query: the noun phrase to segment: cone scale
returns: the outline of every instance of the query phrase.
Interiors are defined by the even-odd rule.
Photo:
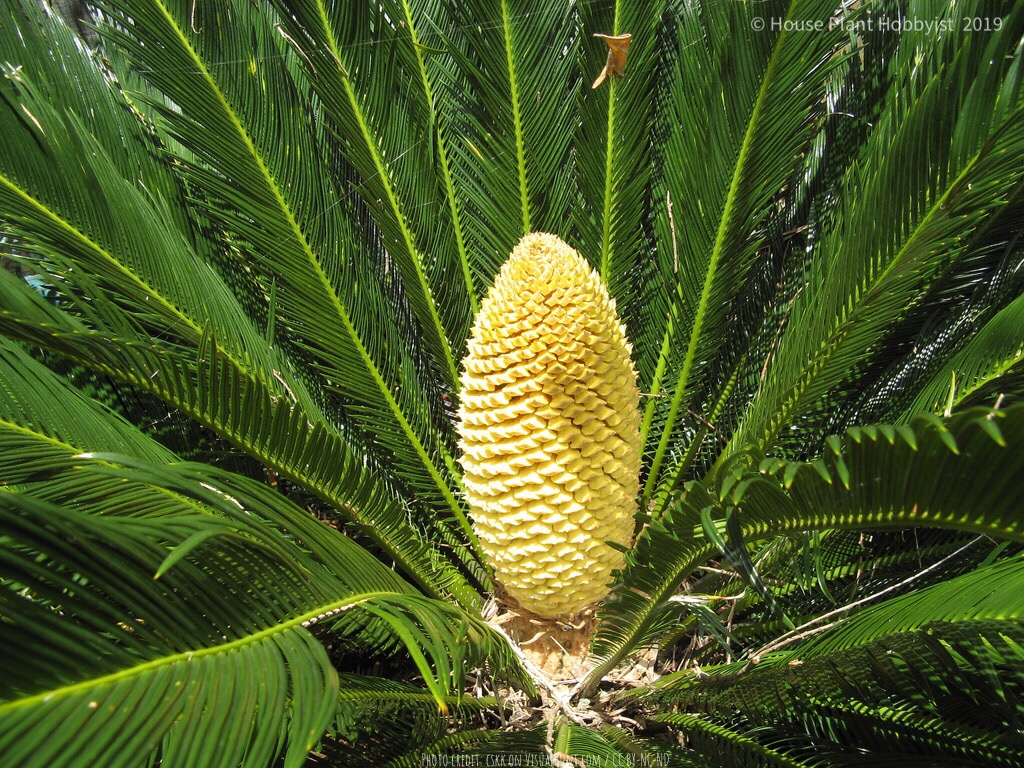
[[[624,555],[608,543],[628,547],[632,539],[640,463],[639,392],[624,328],[599,277],[575,251],[555,236],[537,233],[525,236],[502,267],[476,318],[465,358],[458,428],[466,493],[474,526],[499,583],[520,606],[545,618],[569,617],[607,595],[613,571],[623,566]]]

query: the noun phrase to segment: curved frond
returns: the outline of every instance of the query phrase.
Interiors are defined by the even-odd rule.
[[[1024,693],[1024,633],[1018,596],[1024,572],[1020,558],[1013,558],[861,611],[852,617],[792,636],[792,642],[811,634],[793,650],[779,651],[694,675],[688,672],[663,681],[654,696],[686,707],[697,701],[715,717],[730,718],[739,708],[750,723],[777,730],[803,730],[784,723],[804,722],[808,744],[815,743],[818,751],[841,750],[840,743],[856,743],[868,754],[899,752],[1006,766],[1015,765],[1024,746],[1018,703]]]
[[[686,734],[698,753],[716,760],[716,764],[738,765],[755,764],[769,766],[776,768],[811,768],[811,763],[789,757],[784,751],[767,746],[745,734],[740,730],[686,713],[657,714],[654,719],[678,728]]]
[[[644,330],[659,329],[659,336],[645,338],[646,358],[641,365],[650,394],[642,428],[652,453],[643,499],[652,498],[684,407],[692,398],[708,359],[715,355],[729,325],[729,312],[755,261],[764,223],[776,194],[794,170],[794,159],[806,150],[843,35],[837,29],[811,35],[769,29],[754,31],[753,18],[793,21],[830,18],[835,4],[812,0],[805,2],[758,4],[697,4],[680,11],[676,60],[669,75],[672,95],[664,115],[664,198],[656,203],[659,271],[665,287],[654,285],[653,310]],[[724,52],[741,43],[750,54],[733,59]]]
[[[923,416],[904,427],[879,426],[850,429],[843,441],[831,437],[827,454],[811,463],[764,459],[749,473],[740,468],[743,455],[735,457],[736,474],[724,473],[722,486],[714,496],[695,483],[665,517],[647,529],[630,556],[621,587],[604,612],[604,623],[595,641],[595,651],[604,658],[587,682],[592,687],[632,649],[648,640],[666,617],[665,605],[687,575],[719,549],[705,534],[707,524],[725,532],[727,519],[733,515],[746,541],[814,529],[861,529],[896,526],[928,525],[977,532],[1017,541],[1024,539],[1016,501],[1023,472],[1012,469],[1024,454],[1024,406],[1000,411],[967,411],[944,423],[933,416]]]
[[[471,285],[464,246],[456,253],[435,223],[439,214],[453,213],[450,187],[445,212],[431,161],[434,149],[447,155],[443,146],[434,147],[437,140],[434,87],[418,28],[431,18],[430,10],[417,19],[407,2],[333,4],[316,1],[279,3],[282,39],[299,54],[295,63],[320,98],[321,113],[359,177],[356,183],[382,233],[385,248],[397,264],[412,307],[427,338],[439,372],[453,390],[457,385],[457,364],[450,339],[462,339],[468,327]],[[461,232],[459,215],[452,220]],[[461,272],[464,281],[450,279]]]
[[[464,203],[467,242],[482,289],[489,285],[515,244],[525,235],[538,230],[568,237],[573,201],[570,164],[570,143],[578,120],[573,97],[582,82],[575,66],[575,52],[581,43],[572,5],[532,0],[525,2],[446,1],[450,26],[436,30],[445,53],[453,57],[453,71],[441,88],[445,98],[439,102],[439,122],[449,137],[451,175]]]
[[[995,398],[1008,388],[1014,388],[1013,381],[1019,379],[1024,351],[1020,330],[1024,325],[1024,296],[1020,296],[999,312],[954,356],[931,379],[922,389],[906,412],[908,418],[921,412],[941,412],[957,406],[975,404],[986,396]]]
[[[68,316],[35,298],[35,310],[45,316],[48,322],[27,323],[22,319],[0,311],[0,328],[16,338],[35,343],[136,386],[188,414],[287,477],[295,478],[364,530],[384,551],[389,553],[429,593],[437,593],[438,587],[450,589],[470,606],[478,600],[451,566],[432,556],[419,533],[408,524],[400,504],[334,428],[322,421],[310,423],[310,416],[288,399],[271,395],[264,385],[234,368],[213,339],[204,339],[200,360],[185,359],[155,344],[123,340],[84,330]],[[0,277],[0,293],[27,293],[27,288],[6,275]],[[77,448],[85,452],[94,447],[85,443]]]
[[[398,333],[400,325],[377,322],[388,295],[369,274],[362,249],[379,250],[382,243],[367,240],[330,157],[334,149],[302,112],[317,113],[316,105],[300,98],[302,84],[287,65],[293,55],[271,13],[240,5],[224,16],[210,8],[196,16],[190,3],[144,1],[118,5],[116,26],[110,32],[149,81],[173,102],[174,108],[154,106],[159,122],[198,159],[185,165],[186,180],[204,193],[198,202],[205,214],[231,232],[248,265],[268,286],[273,281],[277,330],[306,353],[326,388],[342,397],[347,414],[381,450],[402,458],[394,463],[423,500],[438,501],[465,539],[475,542],[452,472],[450,429],[426,398],[431,389],[421,383],[433,370],[418,360]],[[393,298],[417,312],[423,293],[408,286]],[[425,331],[429,350],[435,351],[445,338],[433,320]],[[256,68],[252,45],[267,54]],[[455,365],[449,361],[436,368],[451,375]],[[267,91],[291,96],[270,102]],[[449,351],[434,356],[438,360],[452,357]],[[376,255],[383,262],[396,255]]]
[[[574,142],[580,199],[572,211],[579,234],[579,251],[589,256],[628,322],[632,298],[628,287],[642,263],[649,259],[644,223],[648,204],[646,191],[653,177],[653,137],[654,115],[658,105],[650,95],[657,90],[657,78],[663,68],[666,49],[662,24],[673,23],[662,0],[581,4],[579,11],[584,36],[580,44],[580,62],[584,81],[578,98],[580,113],[578,134]],[[610,75],[597,89],[590,84],[605,63],[609,48],[596,35],[631,36],[626,65],[621,77]]]
[[[119,143],[104,147],[86,130],[75,113],[62,105],[64,90],[21,74],[4,80],[2,91],[12,108],[2,112],[7,140],[0,156],[0,199],[5,207],[5,227],[19,249],[37,253],[34,263],[61,295],[61,307],[45,305],[5,273],[2,286],[7,310],[2,321],[8,334],[51,349],[163,398],[300,484],[306,484],[341,513],[353,518],[424,586],[434,582],[435,563],[466,605],[477,601],[463,578],[442,561],[426,557],[423,538],[407,523],[405,506],[376,469],[371,469],[330,417],[317,387],[266,333],[257,329],[222,279],[191,244],[199,241],[169,209],[176,191],[158,170],[149,170],[155,181],[123,176],[116,159],[126,153],[148,170],[153,151],[146,124],[134,115],[117,135]],[[399,464],[416,489],[419,479],[448,499],[449,517],[431,514],[429,523],[444,539],[462,541],[459,535],[472,537],[461,503],[454,497],[451,483],[423,446],[408,440],[411,426],[406,420],[393,431],[378,423],[384,406],[372,409],[375,440],[393,440],[420,457]],[[50,59],[72,44],[68,30],[25,28],[13,23],[4,25],[4,51],[9,61]],[[72,57],[82,83],[96,96],[96,110],[120,116],[129,106],[100,69],[80,57]],[[453,557],[486,583],[478,558],[461,546],[452,546]],[[289,283],[281,281],[272,292],[279,307],[291,302]],[[429,479],[418,473],[421,458],[435,469]],[[134,226],[125,228],[117,213],[130,215]],[[338,324],[325,316],[316,325],[329,328]],[[392,391],[378,378],[389,399],[397,407]],[[67,167],[81,167],[82,174],[68,176]],[[351,380],[340,373],[333,380],[343,383]]]
[[[849,170],[842,191],[843,212],[834,228],[825,232],[807,276],[806,286],[797,299],[761,387],[731,440],[730,450],[754,441],[766,450],[784,428],[815,408],[821,398],[859,368],[900,318],[924,296],[933,280],[952,269],[1005,206],[1024,177],[1018,158],[1024,150],[1024,110],[1019,106],[1019,39],[1024,26],[1022,8],[1013,8],[998,31],[980,37],[959,28],[946,38],[923,67],[917,59],[915,34],[902,40],[895,64],[893,106],[876,125],[861,161]],[[983,92],[999,92],[1007,87],[1018,90],[996,113],[968,107]],[[929,18],[959,17],[970,8],[945,4]]]
[[[394,575],[344,536],[327,546],[326,536],[308,554],[275,528],[282,523],[310,519],[299,510],[263,520],[260,503],[250,504],[245,483],[218,490],[212,477],[141,465],[130,473],[113,469],[141,500],[157,489],[167,500],[161,515],[101,516],[108,500],[76,497],[75,508],[44,502],[25,492],[0,492],[5,649],[4,704],[0,704],[0,744],[23,765],[47,765],[57,752],[79,765],[109,764],[144,765],[158,746],[164,759],[190,754],[203,765],[265,765],[282,747],[276,723],[291,721],[287,763],[300,765],[325,728],[338,703],[337,674],[307,628],[319,624],[332,633],[359,633],[379,647],[399,640],[412,656],[438,706],[444,709],[448,691],[458,690],[466,662],[492,657],[498,671],[516,663],[486,626],[451,606],[409,592]],[[91,473],[103,474],[114,457],[84,456],[77,471],[85,488]],[[222,742],[224,728],[240,733],[237,743],[225,751]],[[224,685],[235,688],[232,708],[221,707]],[[175,493],[194,496],[200,506],[175,497]],[[139,739],[134,749],[124,750],[130,739]],[[28,648],[49,649],[32,655]]]
[[[323,651],[303,627],[323,612],[357,604],[366,594],[334,601],[312,589],[297,567],[288,567],[263,549],[246,546],[225,531],[218,537],[219,563],[206,552],[200,563],[183,562],[159,579],[153,579],[169,543],[154,523],[128,519],[104,519],[41,502],[20,494],[0,493],[4,535],[3,598],[6,623],[4,704],[0,704],[0,740],[6,757],[22,765],[52,765],[56,754],[68,765],[146,765],[149,753],[162,742],[165,756],[197,751],[205,765],[263,765],[282,747],[266,724],[282,718],[289,695],[306,691],[293,710],[288,763],[299,766],[333,713],[338,680]],[[220,739],[223,726],[244,734],[262,734],[251,745],[244,736],[226,750]],[[234,706],[225,710],[219,706],[223,684],[235,688]],[[42,655],[25,653],[31,647],[50,649]],[[193,523],[197,530],[211,524],[200,518]]]

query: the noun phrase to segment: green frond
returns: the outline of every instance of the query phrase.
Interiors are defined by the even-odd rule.
[[[434,89],[437,75],[430,69],[416,30],[432,15],[427,11],[417,19],[408,3],[391,2],[337,5],[315,1],[277,4],[282,27],[279,46],[299,54],[294,63],[320,99],[318,107],[332,137],[359,177],[354,181],[381,231],[384,247],[397,264],[409,301],[425,334],[438,371],[452,389],[457,386],[457,364],[450,339],[463,339],[468,328],[471,284],[464,244],[457,251],[436,222],[452,212],[451,189],[446,190],[446,202],[431,163],[437,138]],[[462,222],[458,215],[452,221],[460,231]],[[463,280],[451,280],[461,272]]]
[[[828,20],[834,4],[816,1],[787,4],[705,4],[680,12],[676,59],[669,74],[672,97],[663,118],[665,135],[664,196],[656,201],[659,269],[668,290],[656,286],[652,307],[663,314],[645,324],[646,330],[661,329],[655,338],[644,338],[647,358],[640,366],[649,380],[650,393],[642,429],[652,452],[643,500],[652,498],[684,407],[692,399],[708,360],[716,353],[730,324],[729,311],[755,263],[764,223],[778,191],[794,171],[794,160],[806,149],[843,36],[836,30],[811,35],[752,30],[753,19]],[[741,41],[751,54],[735,60],[723,53]]]
[[[353,541],[289,503],[265,485],[203,465],[163,464],[172,457],[153,443],[149,453],[162,462],[157,464],[108,453],[83,453],[67,440],[75,437],[72,429],[103,433],[87,420],[89,409],[81,407],[82,396],[16,348],[10,348],[10,365],[2,377],[12,393],[0,400],[4,419],[0,419],[1,467],[7,486],[32,495],[30,509],[46,515],[71,515],[69,523],[53,518],[54,531],[68,528],[66,547],[76,547],[75,524],[97,527],[97,537],[126,528],[166,541],[164,554],[153,553],[137,577],[164,583],[198,553],[228,547],[224,566],[241,581],[236,585],[224,576],[215,585],[175,587],[208,618],[213,616],[204,589],[227,591],[231,614],[222,620],[232,627],[246,627],[247,621],[236,609],[238,588],[245,587],[274,604],[302,595],[306,602],[293,609],[305,617],[291,622],[295,627],[330,615],[336,597],[355,593],[375,598],[358,598],[360,620],[348,630],[348,615],[337,630],[352,631],[381,647],[401,640],[407,646],[436,700],[443,708],[447,689],[459,687],[470,659],[490,658],[497,674],[506,669],[514,679],[522,676],[509,649],[476,620],[444,604],[427,601]],[[240,564],[237,549],[299,567],[301,578],[282,581],[282,587],[294,584],[295,596],[274,598],[272,573],[262,581]],[[118,451],[140,443],[137,454],[144,457],[147,438],[126,425],[97,411],[95,421],[108,423]],[[89,556],[92,567],[114,570],[111,579],[128,579],[109,564],[126,544],[120,540]],[[192,637],[199,627],[178,610],[169,612],[182,637]],[[22,569],[5,574],[7,586],[22,593],[28,583]],[[78,563],[80,556],[65,548],[52,555],[54,566]],[[8,544],[19,542],[13,521],[3,524]],[[84,643],[82,653],[97,652],[76,633],[68,630],[71,641]],[[75,412],[71,430],[59,422],[60,415]],[[136,603],[121,591],[111,597],[133,607]],[[27,667],[26,682],[38,681],[39,670]],[[25,641],[48,647],[52,635]],[[4,612],[17,627],[15,607]],[[43,409],[41,399],[30,394],[47,392]],[[17,506],[21,496],[4,494]],[[16,679],[7,693],[19,692]],[[267,604],[260,603],[264,622]],[[80,578],[95,581],[87,572]],[[53,598],[52,587],[43,592]]]
[[[1015,765],[1024,746],[1020,731],[1020,713],[1010,702],[1018,700],[1024,682],[1020,612],[1013,596],[1022,572],[1017,558],[867,609],[846,620],[820,625],[810,638],[794,649],[707,670],[699,676],[687,672],[661,682],[654,696],[687,708],[699,700],[705,711],[726,719],[739,709],[749,721],[767,729],[788,730],[782,723],[803,722],[809,743],[816,743],[818,750],[840,749],[838,743],[857,744],[868,754],[902,752],[995,765]]]
[[[280,719],[287,699],[302,689],[308,692],[293,708],[288,763],[299,765],[336,706],[337,678],[323,651],[303,627],[327,611],[354,605],[373,594],[336,599],[311,586],[300,566],[288,565],[262,548],[246,546],[240,537],[219,535],[214,559],[209,546],[159,578],[153,578],[170,542],[161,526],[145,520],[101,518],[7,492],[0,494],[5,535],[3,566],[5,630],[5,703],[0,706],[0,739],[6,758],[22,765],[52,765],[56,754],[68,765],[146,765],[149,753],[162,742],[166,756],[196,750],[206,765],[264,765],[281,747],[264,724]],[[244,738],[226,750],[220,740],[221,727],[260,735],[252,745]],[[234,706],[226,710],[215,707],[225,682],[238,691]],[[51,650],[41,654],[27,653],[31,647]]]
[[[250,320],[214,270],[197,256],[190,233],[175,229],[169,203],[158,196],[161,178],[150,189],[121,176],[113,160],[127,150],[143,164],[148,159],[146,125],[136,117],[128,125],[134,142],[106,152],[72,113],[56,108],[63,92],[44,83],[37,85],[22,75],[5,80],[4,95],[35,121],[22,121],[13,109],[3,112],[10,130],[0,164],[0,198],[9,212],[5,222],[19,249],[39,253],[34,265],[59,289],[63,308],[79,314],[85,327],[49,306],[3,319],[13,336],[58,350],[88,367],[103,363],[104,371],[167,400],[252,453],[261,454],[260,445],[292,454],[266,462],[300,483],[310,481],[322,497],[325,483],[340,481],[328,495],[331,504],[344,514],[393,494],[353,452],[326,414],[321,396],[294,372],[296,366]],[[389,411],[385,404],[362,412],[373,425],[374,438],[407,457],[399,472],[417,489],[444,496],[451,516],[430,515],[431,524],[449,542],[472,535],[445,461],[416,440],[398,401],[418,392],[417,386],[402,387],[397,398],[379,375],[367,385],[389,403],[397,421],[389,430],[378,422]],[[419,537],[404,521],[404,502],[391,498],[389,522],[372,523],[373,512],[355,515],[382,547],[410,565],[425,585],[434,580]],[[119,96],[99,70],[79,63],[101,107],[117,114]],[[11,62],[27,55],[47,59],[61,49],[40,51],[47,39],[28,30],[18,38],[28,47],[8,51]],[[487,582],[476,557],[459,545],[450,549],[477,578]],[[290,283],[282,280],[273,286],[279,309],[294,301]],[[449,566],[440,564],[466,605],[475,601]],[[207,329],[215,329],[218,363],[204,366],[204,346],[212,341]],[[406,544],[389,544],[388,527],[400,530]],[[390,373],[397,380],[413,381],[405,364]],[[414,403],[410,406],[433,425],[439,419]],[[206,118],[228,120],[233,113],[224,107]],[[371,361],[365,348],[357,348],[357,367]],[[4,294],[15,296],[16,285],[5,273]],[[129,213],[135,225],[127,229],[114,212]],[[314,323],[325,329],[339,326],[329,315]],[[65,179],[67,167],[83,166],[84,174]],[[337,372],[331,381],[352,386],[352,378]],[[45,318],[46,328],[29,326],[26,317]],[[110,203],[93,209],[89,203],[99,194]],[[119,361],[111,360],[115,346],[127,350]],[[387,347],[400,353],[405,347],[396,339]],[[54,40],[70,34],[55,27]],[[291,441],[276,439],[287,428]],[[55,329],[63,328],[67,335],[60,341]],[[399,553],[410,545],[419,554]],[[356,482],[349,486],[343,467]],[[337,351],[336,340],[324,340]],[[26,300],[10,298],[26,308]]]
[[[687,734],[688,739],[697,752],[708,758],[714,758],[717,765],[744,765],[753,764],[769,766],[776,768],[810,768],[811,763],[788,757],[784,750],[774,749],[739,731],[703,718],[684,713],[656,714],[655,720],[674,726]]]
[[[7,439],[34,444],[31,453],[5,452],[6,462],[0,485],[11,485],[21,483],[46,467],[44,456],[62,453],[73,454],[83,449],[126,452],[146,461],[161,463],[175,460],[175,455],[145,435],[134,426],[104,409],[96,402],[84,396],[35,360],[22,348],[0,337],[0,379],[5,383],[0,392],[0,429]],[[4,280],[6,273],[0,273],[0,281]]]
[[[662,1],[585,3],[579,8],[582,37],[579,50],[582,81],[578,96],[580,119],[574,142],[580,200],[571,210],[579,235],[578,249],[592,260],[630,326],[631,311],[629,286],[649,258],[649,244],[644,232],[648,188],[653,174],[653,146],[652,138],[656,100],[651,98],[667,53],[661,24],[673,23]],[[610,76],[596,89],[590,85],[605,64],[608,48],[595,34],[632,36],[623,77]]]
[[[363,579],[375,572],[373,586],[377,591],[416,592],[391,570],[381,565],[371,554],[346,536],[316,520],[264,484],[203,464],[186,464],[126,422],[102,410],[8,341],[0,341],[0,369],[6,386],[0,392],[0,441],[5,447],[0,460],[4,487],[27,490],[47,502],[91,510],[93,514],[169,521],[186,506],[193,515],[209,515],[212,508],[244,524],[254,513],[303,549],[344,582],[354,563]],[[264,536],[265,545],[281,547]]]
[[[340,701],[371,705],[393,704],[400,707],[429,708],[433,714],[437,712],[436,700],[430,691],[407,683],[382,678],[345,673],[340,675]],[[470,698],[447,696],[444,703],[453,711],[463,707],[466,713],[497,706],[497,700],[491,697]]]
[[[957,577],[915,593],[892,599],[843,621],[834,629],[809,641],[801,647],[801,657],[814,658],[872,640],[880,636],[929,628],[938,623],[946,623],[991,620],[1024,622],[1024,609],[1014,597],[1024,578],[1024,563],[1018,557],[1001,562]],[[934,627],[940,635],[943,628]]]
[[[285,398],[275,398],[262,383],[245,377],[224,358],[214,339],[206,339],[200,361],[185,359],[158,346],[121,340],[81,329],[69,316],[35,298],[36,311],[47,314],[47,322],[30,324],[0,312],[0,325],[9,335],[45,346],[85,365],[110,374],[160,398],[261,459],[282,474],[306,485],[346,518],[351,519],[430,593],[439,593],[438,588],[450,589],[469,605],[476,602],[475,594],[465,588],[463,578],[429,551],[418,532],[407,523],[400,504],[336,431],[324,422],[310,423],[310,416]],[[26,291],[6,275],[0,277],[0,292]],[[86,443],[77,447],[84,452],[92,447]]]
[[[191,17],[191,5],[141,2],[118,9],[125,17],[113,34],[152,84],[172,99],[177,109],[159,108],[159,121],[201,161],[184,167],[188,181],[204,192],[205,213],[235,235],[251,269],[275,281],[277,327],[307,355],[328,389],[338,393],[349,417],[387,453],[402,457],[396,464],[417,495],[446,507],[451,520],[472,543],[473,535],[451,473],[451,436],[438,431],[447,425],[426,401],[427,388],[417,382],[424,372],[398,333],[400,325],[378,323],[377,316],[387,301],[374,278],[359,274],[369,264],[360,250],[363,232],[346,205],[347,192],[328,162],[332,148],[309,121],[300,117],[302,82],[296,82],[283,58],[296,55],[288,49],[274,53],[284,42],[271,14],[238,7],[228,16]],[[406,284],[399,300],[417,313],[416,291]],[[253,40],[267,53],[254,73]],[[293,94],[292,98],[269,102],[265,90]],[[365,247],[378,250],[383,244],[370,240]],[[183,80],[173,73],[184,71],[195,74]],[[297,110],[296,114],[277,114],[282,107]],[[436,370],[454,370],[450,361]]]
[[[409,592],[394,575],[348,538],[319,536],[308,554],[273,526],[294,522],[318,525],[297,509],[287,516],[256,517],[263,509],[244,494],[258,484],[235,483],[229,494],[204,473],[193,478],[187,465],[140,466],[132,471],[113,471],[142,504],[154,494],[166,500],[160,513],[104,516],[94,510],[108,510],[109,500],[76,495],[75,508],[50,504],[22,492],[0,494],[5,535],[2,578],[9,660],[34,647],[55,650],[21,661],[4,682],[6,704],[0,704],[0,742],[9,756],[16,744],[21,765],[43,765],[84,739],[88,747],[67,764],[90,765],[132,733],[148,741],[112,760],[112,764],[141,765],[159,744],[164,757],[199,749],[204,765],[263,765],[281,748],[267,724],[284,718],[286,701],[295,701],[289,763],[299,765],[326,726],[338,703],[337,676],[321,646],[304,629],[318,623],[333,632],[372,638],[378,647],[399,640],[412,656],[438,706],[444,709],[448,691],[458,690],[467,663],[492,658],[496,671],[518,667],[508,652],[482,623],[454,608]],[[104,475],[115,456],[79,456],[78,483],[88,489],[94,474]],[[224,728],[239,729],[240,743],[224,754],[215,754]],[[225,684],[237,686],[236,706],[228,711],[215,706]],[[81,712],[83,729],[62,727],[56,739],[53,724]],[[277,689],[266,672],[276,667]],[[247,744],[250,732],[260,746]],[[289,676],[291,666],[305,671]]]
[[[1014,382],[1019,379],[1024,348],[1019,329],[1024,326],[1024,297],[1018,297],[989,320],[966,345],[941,368],[920,391],[906,413],[907,418],[922,412],[940,413],[960,407],[980,404],[981,400],[998,397],[1001,393],[1020,388]]]
[[[767,449],[784,427],[816,409],[820,399],[859,368],[901,317],[923,297],[931,281],[950,270],[983,232],[989,219],[998,215],[1022,177],[1018,157],[1024,149],[1024,112],[1015,106],[999,110],[1000,121],[992,121],[992,113],[966,108],[966,103],[984,91],[1021,88],[1016,72],[1024,15],[1015,7],[1000,30],[978,37],[961,29],[949,35],[925,66],[918,66],[914,34],[902,41],[892,88],[899,95],[874,130],[859,164],[852,166],[843,184],[843,212],[834,227],[825,231],[810,269],[805,289],[796,300],[763,384],[730,442],[730,450],[752,441]],[[932,7],[933,19],[970,12],[968,8]]]
[[[769,589],[774,601],[794,622],[801,625],[820,616],[832,617],[847,615],[851,608],[879,602],[972,571],[1006,548],[1007,541],[993,546],[982,537],[967,537],[953,532],[915,528],[904,531],[875,531],[867,535],[851,531],[814,532],[774,539],[757,547],[751,555],[760,570],[771,575]],[[683,602],[679,608],[691,614],[680,619],[675,630],[660,640],[661,648],[670,649],[680,634],[690,633],[697,622],[706,630],[713,621],[721,628],[722,621],[713,609],[727,607],[731,630],[724,646],[734,656],[748,655],[778,639],[786,639],[784,622],[769,615],[757,591],[750,588],[748,579],[709,572],[693,586],[693,605]],[[712,657],[712,648],[692,654],[696,664]]]
[[[670,618],[666,613],[667,601],[691,572],[719,549],[706,535],[708,524],[725,531],[730,508],[745,540],[753,541],[777,535],[816,529],[850,529],[926,525],[987,534],[1001,539],[1024,540],[1016,502],[1021,475],[1012,468],[1024,443],[1024,407],[1014,407],[1004,411],[967,411],[946,422],[924,415],[905,427],[880,426],[851,429],[844,440],[831,439],[828,453],[811,463],[764,459],[743,470],[744,454],[734,457],[735,474],[726,470],[720,477],[721,485],[714,496],[697,483],[689,485],[686,495],[643,534],[628,559],[622,584],[606,607],[594,649],[603,659],[587,681],[592,687],[632,649],[648,641]]]
[[[448,139],[450,168],[454,186],[463,201],[466,238],[481,290],[488,286],[520,237],[532,231],[545,231],[568,237],[574,200],[569,162],[571,141],[577,122],[574,97],[581,84],[574,54],[581,43],[572,5],[534,1],[517,3],[472,1],[447,4],[449,27],[436,29],[440,46],[452,59],[452,74],[442,85],[443,100],[439,101],[439,122]]]

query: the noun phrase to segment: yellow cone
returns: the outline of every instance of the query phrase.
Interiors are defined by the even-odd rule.
[[[629,546],[632,537],[640,461],[639,392],[624,329],[599,277],[577,253],[554,235],[530,234],[521,241],[501,269],[476,318],[463,367],[459,430],[465,486],[474,525],[499,582],[522,607],[550,619],[573,614],[607,594],[612,571],[623,566],[623,555],[606,542]]]

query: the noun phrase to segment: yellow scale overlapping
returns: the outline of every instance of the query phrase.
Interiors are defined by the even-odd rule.
[[[476,531],[499,581],[520,606],[544,617],[568,617],[607,594],[612,571],[623,566],[623,555],[605,542],[628,546],[632,538],[640,461],[639,392],[624,329],[599,277],[576,252],[555,236],[537,233],[525,236],[506,262],[478,312],[464,363],[459,427],[464,482]]]

